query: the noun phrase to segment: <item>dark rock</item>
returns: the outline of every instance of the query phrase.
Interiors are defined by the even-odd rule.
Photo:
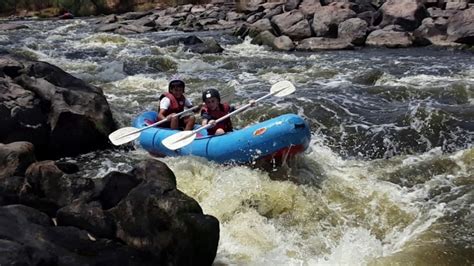
[[[99,194],[97,198],[101,203],[105,211],[111,208],[116,206],[133,188],[137,186],[140,182],[134,175],[117,172],[112,172],[107,174],[104,178],[100,180],[100,190]]]
[[[0,142],[0,180],[14,175],[19,175],[24,176],[24,174],[29,165],[36,161],[34,151],[34,147],[31,143],[27,142],[15,142],[5,145]]]
[[[149,252],[160,259],[161,264],[178,265],[187,265],[191,264],[206,265],[212,264],[216,254],[219,237],[219,223],[214,217],[205,215],[197,202],[176,189],[176,182],[173,172],[164,164],[155,160],[146,160],[132,172],[143,182],[129,192],[131,193],[116,206],[108,211],[116,222],[117,232],[117,237],[129,245],[142,251]]]
[[[73,226],[87,231],[98,237],[113,239],[115,235],[115,226],[113,220],[105,214],[99,202],[95,202],[85,203],[79,200],[78,200],[60,209],[59,209],[56,215],[58,226]]]
[[[18,141],[28,141],[34,144],[37,158],[49,158],[53,159],[68,156],[73,156],[95,150],[109,147],[108,134],[116,128],[109,106],[101,89],[90,85],[79,79],[48,63],[16,58],[9,56],[3,56],[0,62],[0,68],[3,72],[8,74],[10,79],[0,79],[0,120],[2,124],[0,131],[0,142],[7,143]],[[17,64],[12,65],[12,61],[17,61]],[[24,67],[18,71],[18,66]],[[7,62],[6,66],[1,64]]]

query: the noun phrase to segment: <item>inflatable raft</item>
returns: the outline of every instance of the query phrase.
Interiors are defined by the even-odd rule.
[[[282,157],[291,156],[302,152],[307,149],[311,136],[310,130],[308,124],[300,116],[293,114],[286,114],[218,136],[207,136],[207,131],[203,130],[199,132],[197,137],[192,143],[177,150],[169,150],[160,142],[169,136],[179,132],[178,130],[173,130],[164,128],[154,127],[145,130],[140,134],[139,141],[140,145],[150,153],[156,156],[180,156],[191,155],[203,157],[219,163],[232,163],[243,164],[262,159],[266,160],[281,159]],[[137,128],[142,128],[156,121],[157,113],[150,111],[139,115],[133,122],[133,126]]]

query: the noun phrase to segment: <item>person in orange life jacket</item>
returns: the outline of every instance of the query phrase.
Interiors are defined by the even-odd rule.
[[[202,125],[212,124],[213,126],[207,129],[208,131],[208,135],[221,135],[227,132],[233,131],[233,127],[230,118],[228,118],[218,123],[214,121],[222,117],[235,110],[235,107],[231,106],[227,103],[221,103],[220,94],[216,89],[209,89],[203,92],[202,97],[204,104],[204,106],[201,111]],[[255,105],[255,101],[251,100],[249,103],[253,106]]]
[[[168,92],[164,93],[160,96],[160,101],[157,120],[158,121],[165,119],[169,121],[160,125],[160,127],[170,128],[173,129],[184,128],[184,130],[192,130],[195,123],[195,119],[194,115],[189,115],[181,118],[173,115],[179,113],[183,111],[185,107],[189,108],[193,107],[191,101],[184,96],[185,84],[181,79],[177,77],[173,77],[170,81],[168,87]]]

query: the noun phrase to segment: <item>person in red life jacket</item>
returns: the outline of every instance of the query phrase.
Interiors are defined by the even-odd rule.
[[[170,81],[168,87],[168,92],[164,93],[160,96],[160,101],[157,120],[158,121],[165,119],[169,121],[160,125],[160,127],[170,128],[173,129],[184,128],[184,130],[192,130],[195,123],[195,119],[194,115],[188,115],[181,118],[173,115],[182,112],[185,108],[189,108],[193,107],[191,101],[184,96],[185,87],[185,83],[180,78],[175,76]]]
[[[228,118],[218,123],[214,121],[222,117],[235,110],[235,107],[231,106],[227,103],[221,103],[220,94],[216,89],[209,89],[203,92],[202,97],[204,105],[201,111],[202,125],[213,124],[213,127],[207,129],[209,135],[221,135],[227,132],[233,131],[233,127],[230,118]],[[255,101],[251,100],[250,102],[251,106],[255,106]]]

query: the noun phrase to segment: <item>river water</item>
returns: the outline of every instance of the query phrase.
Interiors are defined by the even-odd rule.
[[[311,124],[312,138],[310,149],[302,156],[282,167],[267,171],[248,166],[222,166],[197,157],[161,158],[176,174],[179,189],[197,200],[205,212],[219,218],[221,234],[215,265],[342,265],[472,265],[474,261],[474,154],[474,53],[451,49],[415,48],[394,50],[366,48],[361,50],[308,53],[280,53],[237,39],[224,32],[198,32],[196,36],[216,38],[225,50],[222,54],[202,55],[188,52],[181,46],[160,47],[159,42],[173,36],[185,36],[190,33],[171,31],[132,35],[120,35],[94,32],[93,19],[67,21],[22,21],[31,28],[0,33],[0,47],[32,58],[49,62],[82,79],[102,88],[120,126],[127,126],[138,113],[157,108],[158,97],[166,88],[168,77],[178,72],[187,83],[186,94],[197,103],[204,88],[214,87],[220,90],[224,100],[238,103],[267,94],[272,83],[288,78],[298,90],[290,96],[266,100],[255,108],[232,118],[238,127],[286,113],[298,113]],[[100,178],[111,170],[128,171],[138,162],[150,156],[138,147],[97,152],[63,160],[78,162],[85,176]]]

